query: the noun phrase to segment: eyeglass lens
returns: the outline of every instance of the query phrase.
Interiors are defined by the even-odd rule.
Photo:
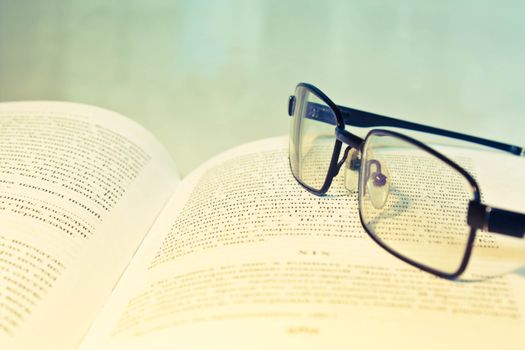
[[[301,86],[296,88],[295,97],[295,105],[293,117],[291,122],[290,149],[290,163],[293,174],[297,179],[305,185],[315,190],[320,190],[325,182],[328,173],[335,142],[334,130],[336,123],[336,118],[334,113],[325,103],[309,90]]]
[[[416,262],[446,273],[453,273],[457,271],[463,258],[471,228],[466,222],[468,203],[473,197],[473,191],[470,185],[460,172],[432,154],[403,139],[390,135],[370,134],[364,146],[360,170],[359,203],[362,220],[367,229],[389,248]]]

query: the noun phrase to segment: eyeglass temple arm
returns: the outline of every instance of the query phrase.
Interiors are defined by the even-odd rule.
[[[519,238],[525,238],[525,214],[505,210],[491,207],[476,201],[470,201],[467,216],[467,222],[471,227],[485,231],[496,233]]]
[[[364,127],[387,126],[401,128],[429,133],[467,141],[498,149],[517,155],[525,156],[524,149],[521,147],[477,137],[451,131],[401,120],[351,108],[342,106],[338,106],[341,111],[345,124],[360,127]]]
[[[442,129],[401,120],[372,113],[342,106],[337,106],[340,110],[346,125],[362,127],[389,126],[424,132],[472,142],[511,153],[515,155],[525,156],[525,149],[521,147],[455,132]],[[333,113],[329,107],[319,104],[313,102],[309,102],[307,107],[306,116],[309,119],[313,119],[330,124],[334,124]],[[293,95],[290,98],[288,115],[292,116],[295,102]]]

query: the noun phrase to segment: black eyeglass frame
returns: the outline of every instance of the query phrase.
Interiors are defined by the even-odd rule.
[[[356,149],[361,154],[368,139],[372,136],[391,136],[402,140],[429,153],[444,162],[462,175],[471,186],[474,198],[470,201],[467,214],[467,223],[471,228],[463,256],[457,270],[452,273],[441,271],[408,258],[394,250],[387,245],[368,228],[363,219],[360,199],[358,210],[361,223],[366,232],[374,241],[391,254],[405,262],[422,270],[447,279],[456,279],[465,271],[471,256],[478,229],[520,238],[525,238],[525,214],[490,207],[482,203],[478,184],[474,178],[462,167],[441,153],[414,138],[393,131],[381,129],[371,129],[364,139],[345,130],[345,121],[350,125],[359,127],[388,126],[419,131],[467,141],[498,149],[516,155],[525,156],[525,150],[521,147],[446,130],[418,124],[337,105],[317,87],[307,83],[299,83],[296,87],[303,87],[318,98],[328,106],[330,110],[326,111],[326,106],[310,102],[316,111],[309,118],[318,120],[325,123],[333,124],[332,112],[336,119],[335,136],[335,142],[327,175],[323,184],[320,189],[313,188],[304,183],[292,172],[292,174],[299,184],[312,193],[320,196],[325,195],[344,163],[350,149]],[[293,118],[296,100],[295,96],[290,96],[288,106],[288,114]],[[347,146],[341,160],[339,159],[344,142]],[[360,177],[358,181],[360,187],[361,181]],[[329,118],[326,112],[330,113]]]

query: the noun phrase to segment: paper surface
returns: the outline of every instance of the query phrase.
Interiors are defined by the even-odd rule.
[[[472,270],[460,282],[440,279],[410,266],[389,254],[370,239],[362,228],[358,216],[356,194],[340,191],[343,179],[336,180],[334,196],[316,197],[297,184],[289,170],[285,138],[260,141],[239,147],[211,160],[185,179],[161,215],[103,311],[82,345],[81,349],[213,349],[240,348],[265,349],[274,347],[310,349],[378,348],[439,349],[444,348],[519,349],[524,329],[524,305],[525,277],[517,270],[525,264],[523,241],[503,239],[475,250],[481,255],[472,261]],[[481,186],[496,188],[487,192],[487,198],[497,205],[503,196],[514,210],[525,210],[518,193],[523,193],[523,186],[509,190],[506,183],[497,182],[493,172],[486,172],[479,176]],[[478,165],[494,157],[494,164],[514,166],[518,174],[523,174],[523,163],[521,159],[481,153],[458,152],[464,158],[470,158],[475,174],[481,174]]]

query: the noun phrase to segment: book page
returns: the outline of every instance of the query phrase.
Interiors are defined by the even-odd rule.
[[[524,332],[525,246],[521,240],[492,238],[482,232],[471,262],[471,271],[458,281],[440,279],[407,264],[391,255],[372,240],[362,228],[358,215],[356,194],[343,190],[341,175],[334,184],[335,194],[321,198],[308,192],[297,183],[289,170],[287,138],[280,138],[244,145],[212,160],[188,177],[161,215],[103,311],[97,319],[80,349],[272,349],[368,349],[375,348],[438,349],[493,348],[520,349]],[[525,212],[522,196],[525,189],[519,178],[525,171],[523,159],[487,153],[468,153],[461,151],[451,156],[477,175],[481,188],[500,187],[487,192],[487,203]],[[492,171],[482,172],[484,163],[504,171],[505,181],[496,180]]]
[[[154,138],[137,124],[117,114],[94,107],[68,103],[47,102],[0,103],[0,348],[5,349],[71,349],[76,348],[94,318],[110,294],[138,246],[178,183],[178,177],[172,160]]]

